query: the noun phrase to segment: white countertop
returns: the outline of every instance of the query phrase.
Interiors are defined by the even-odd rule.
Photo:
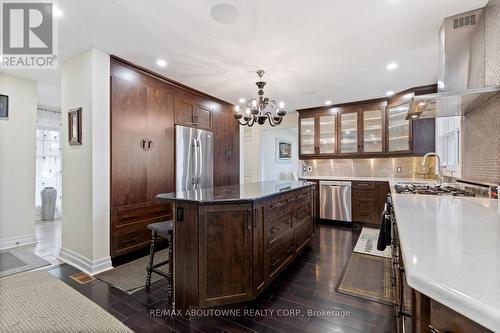
[[[406,276],[409,286],[487,328],[500,333],[500,200],[485,198],[473,198],[409,194],[397,194],[393,189],[394,184],[400,182],[435,182],[431,180],[385,177],[306,176],[300,179],[314,180],[389,181],[391,188]]]
[[[310,180],[324,180],[355,181],[382,181],[405,182],[411,182],[418,183],[435,182],[435,180],[424,179],[412,178],[400,178],[377,176],[362,177],[356,176],[300,176],[299,179]]]
[[[392,195],[408,285],[451,309],[496,332],[500,332],[500,213],[499,200],[484,198],[468,198],[444,196],[397,194],[393,191]]]

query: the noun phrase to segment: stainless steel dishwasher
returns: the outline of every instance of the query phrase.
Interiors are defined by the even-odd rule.
[[[320,218],[324,219],[341,221],[346,222],[352,222],[351,201],[351,182],[345,181],[319,181],[320,192],[319,196],[320,204]]]

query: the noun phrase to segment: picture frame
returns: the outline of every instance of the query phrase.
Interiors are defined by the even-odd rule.
[[[279,163],[291,163],[292,155],[292,141],[280,138],[276,138],[276,161]]]
[[[68,111],[68,143],[71,145],[82,145],[82,108],[80,107],[78,108],[72,109]]]
[[[6,95],[4,95],[0,94],[0,119],[8,119],[9,115],[9,97]]]

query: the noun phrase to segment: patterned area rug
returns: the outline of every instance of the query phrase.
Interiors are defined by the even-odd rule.
[[[391,285],[391,259],[365,254],[353,253],[341,278],[337,287],[338,292],[376,302],[388,305],[393,305],[394,301],[393,291]]]
[[[38,268],[49,265],[51,264],[49,262],[33,254],[33,245],[28,245],[0,251],[0,277],[4,277],[10,275]]]
[[[45,270],[40,270],[15,275],[0,279],[0,332],[96,332],[123,333],[132,332],[129,328],[99,306]]]
[[[387,246],[384,251],[377,251],[377,245],[380,229],[371,228],[363,227],[353,252],[361,253],[376,256],[387,258],[391,258],[391,246]]]

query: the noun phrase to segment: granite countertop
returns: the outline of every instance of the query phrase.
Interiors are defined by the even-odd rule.
[[[169,202],[178,201],[183,201],[201,203],[222,203],[251,202],[260,199],[284,193],[309,186],[313,186],[315,184],[305,181],[266,181],[259,182],[209,188],[203,189],[175,192],[157,195],[156,198],[159,201]]]
[[[493,331],[500,331],[500,200],[485,198],[472,198],[445,196],[398,194],[394,192],[391,180],[391,187],[395,214],[408,285],[431,298]]]

